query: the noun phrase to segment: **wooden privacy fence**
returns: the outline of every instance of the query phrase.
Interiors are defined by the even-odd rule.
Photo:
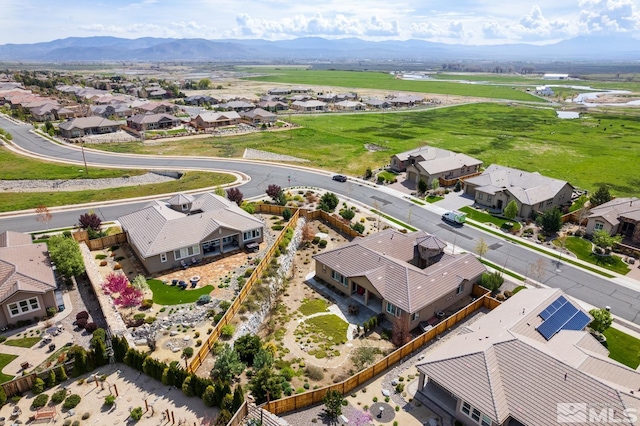
[[[476,173],[467,175],[450,179],[446,179],[441,177],[439,179],[439,185],[442,187],[447,187],[454,186],[459,181],[463,181],[470,178],[477,176],[478,176],[483,173],[482,172],[478,172]]]
[[[31,390],[32,387],[37,376],[35,372],[27,375],[18,377],[10,381],[1,384],[2,387],[7,397],[8,398],[25,392]]]
[[[320,403],[328,391],[335,390],[344,395],[367,382],[422,347],[437,336],[445,332],[481,308],[493,309],[502,303],[492,298],[486,293],[465,307],[445,319],[434,327],[388,355],[375,364],[348,378],[344,381],[302,394],[295,395],[266,403],[261,407],[277,415]]]
[[[245,400],[228,423],[227,422],[226,426],[238,426],[244,423],[244,419],[248,416],[249,412],[248,402]]]
[[[223,327],[231,322],[251,290],[256,281],[262,277],[263,271],[269,267],[270,261],[283,238],[284,238],[286,229],[291,228],[295,228],[300,212],[296,210],[285,228],[276,239],[254,270],[241,289],[229,308],[215,326],[212,332],[189,365],[187,370],[191,373],[195,373],[209,353],[220,336],[222,327]]]
[[[116,234],[96,239],[89,239],[88,231],[77,231],[72,234],[75,240],[79,243],[84,242],[88,247],[91,251],[104,249],[105,247],[109,247],[127,242],[127,235],[123,232]]]

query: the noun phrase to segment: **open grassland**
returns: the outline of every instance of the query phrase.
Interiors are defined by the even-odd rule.
[[[147,170],[96,168],[90,166],[88,177],[86,174],[83,166],[75,165],[67,165],[42,161],[18,155],[1,146],[0,149],[0,179],[5,180],[38,179],[59,179],[98,178],[119,178],[125,176],[132,176],[144,174]]]
[[[640,180],[637,171],[637,160],[640,156],[640,115],[585,113],[580,120],[560,120],[553,109],[483,103],[421,111],[373,114],[344,114],[292,116],[292,121],[304,127],[288,131],[257,133],[237,136],[194,140],[188,143],[173,141],[146,148],[140,143],[99,146],[113,151],[173,155],[208,155],[226,157],[241,157],[244,148],[252,148],[309,159],[311,166],[352,175],[362,175],[368,165],[373,168],[389,163],[390,155],[427,144],[468,154],[482,160],[487,165],[494,163],[521,169],[568,181],[581,188],[592,190],[607,184],[616,196],[638,195]],[[377,144],[387,150],[371,152],[365,149],[364,144]]]
[[[232,182],[235,179],[231,175],[220,173],[196,172],[186,172],[181,179],[164,183],[95,190],[89,190],[66,192],[26,192],[20,193],[10,192],[0,193],[0,212],[19,210],[33,209],[40,205],[49,207],[114,200],[184,191],[216,186]]]
[[[464,84],[453,82],[434,80],[415,81],[398,79],[388,73],[381,72],[304,70],[287,68],[288,69],[249,68],[247,71],[265,74],[257,77],[246,77],[250,80],[308,85],[315,85],[396,91],[403,91],[438,94],[526,101],[545,102],[539,98],[526,93],[523,89],[516,89],[506,86],[474,84]]]

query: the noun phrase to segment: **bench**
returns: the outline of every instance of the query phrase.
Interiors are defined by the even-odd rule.
[[[342,423],[347,424],[349,423],[348,417],[347,419],[344,415],[340,415],[339,418]]]

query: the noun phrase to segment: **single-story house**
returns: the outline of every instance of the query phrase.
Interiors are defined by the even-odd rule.
[[[367,107],[364,103],[356,101],[348,100],[344,100],[337,102],[336,102],[333,107],[337,110],[350,111],[358,111],[363,110]]]
[[[273,113],[260,108],[256,108],[253,110],[240,112],[239,114],[242,120],[252,125],[271,124],[275,123],[277,120],[277,115]]]
[[[389,108],[393,105],[386,100],[375,98],[369,98],[364,101],[367,106],[371,108],[380,109],[384,109]]]
[[[195,95],[184,98],[184,103],[187,105],[199,106],[208,105],[214,105],[219,103],[218,99],[205,95]]]
[[[307,101],[294,101],[292,104],[292,108],[299,111],[309,112],[316,111],[327,111],[327,103],[321,101],[315,100],[309,100]]]
[[[548,80],[564,80],[568,79],[569,75],[568,74],[556,73],[545,73],[543,77],[543,79]]]
[[[199,114],[192,122],[195,128],[202,129],[213,128],[225,126],[235,125],[240,123],[241,119],[240,115],[234,111],[229,111],[225,112],[207,112]]]
[[[117,132],[120,128],[120,123],[98,116],[93,116],[89,117],[82,117],[70,119],[58,125],[61,136],[65,138],[70,138],[81,137],[86,135],[112,133]]]
[[[304,94],[312,92],[312,89],[311,89],[307,87],[293,87],[291,88],[290,89],[290,93],[295,94]]]
[[[94,115],[100,116],[105,118],[114,117],[125,118],[130,117],[134,114],[133,109],[124,103],[113,103],[115,104],[101,105],[94,105],[90,106],[90,109]]]
[[[169,114],[137,114],[127,119],[127,127],[140,131],[164,129],[169,129],[180,125],[182,121],[178,118]]]
[[[328,103],[332,103],[336,101],[336,99],[337,95],[333,93],[325,93],[317,95],[317,100]]]
[[[482,274],[487,269],[471,254],[451,255],[444,253],[445,242],[422,231],[406,234],[390,228],[375,234],[356,239],[345,245],[313,256],[316,263],[316,279],[359,301],[373,310],[384,314],[393,323],[401,321],[411,330],[419,326],[421,321],[432,321],[442,312],[462,301],[468,301],[474,284],[479,281]]]
[[[235,111],[237,112],[250,110],[256,107],[254,103],[246,101],[240,100],[229,101],[229,102],[218,105],[219,108],[229,111]]]
[[[56,103],[48,103],[43,105],[31,108],[30,109],[31,114],[34,120],[40,122],[46,121],[63,120],[74,117],[75,112]]]
[[[261,108],[265,110],[273,112],[282,111],[289,109],[289,105],[287,103],[279,101],[267,100],[263,100],[257,104],[257,107]]]
[[[266,92],[270,95],[279,96],[286,96],[290,94],[291,92],[291,90],[287,88],[272,88],[274,89],[270,89]]]
[[[32,244],[31,235],[10,231],[0,233],[0,327],[26,320],[30,320],[36,317],[43,318],[47,316],[46,310],[51,307],[58,308],[55,292],[57,285],[54,272],[45,243]]]
[[[460,179],[464,179],[478,173],[483,162],[467,155],[429,146],[424,146],[416,149],[397,154],[391,157],[391,169],[398,171],[406,171],[406,177],[408,181],[417,183],[422,179],[430,186],[433,180],[442,178],[447,180]]]
[[[535,94],[542,96],[552,96],[555,94],[553,90],[550,87],[546,86],[537,86],[535,90]]]
[[[633,243],[640,244],[640,199],[634,197],[632,198],[617,198],[605,203],[591,209],[590,213],[587,219],[586,233],[591,236],[595,230],[605,230],[611,235],[615,235],[620,234],[627,238],[630,238]]]
[[[340,93],[336,95],[336,101],[351,100],[355,100],[358,98],[358,94],[354,92],[347,92],[345,93]]]
[[[253,243],[258,244],[263,241],[264,223],[225,198],[211,193],[205,193],[194,196],[186,194],[177,194],[165,202],[155,201],[138,211],[119,217],[118,220],[127,236],[132,250],[149,273],[153,273],[181,266],[208,257],[215,257],[233,251],[239,250]]]
[[[413,95],[398,95],[400,96],[393,97],[389,99],[390,104],[395,107],[411,107],[424,102],[424,98],[419,96]]]
[[[422,362],[416,365],[419,373],[418,388],[415,398],[422,403],[436,404],[464,425],[501,426],[576,424],[584,425],[597,423],[635,425],[636,410],[640,403],[640,373],[608,357],[609,351],[584,329],[593,318],[559,289],[524,289],[489,313],[466,325],[446,342],[427,352]]]
[[[173,114],[179,111],[179,107],[178,106],[168,102],[148,102],[137,106],[136,108],[139,113],[146,114]]]
[[[518,206],[518,217],[529,218],[533,212],[542,212],[570,204],[574,187],[568,182],[544,176],[536,172],[533,173],[497,165],[491,165],[480,175],[465,180],[465,193],[474,197],[476,203],[487,208],[502,212],[511,200],[515,200]]]

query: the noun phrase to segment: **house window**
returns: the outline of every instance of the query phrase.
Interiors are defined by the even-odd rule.
[[[184,211],[188,210],[188,204],[183,204],[182,206],[182,210]]]
[[[418,320],[419,318],[419,312],[416,312],[411,315],[411,320],[412,322]]]
[[[492,195],[487,195],[487,201],[488,203],[492,201]]]
[[[540,202],[538,207],[541,208],[545,207],[544,206],[544,202]]]
[[[476,408],[472,408],[471,417],[474,420],[478,422],[480,419],[482,413],[477,409]]]
[[[387,302],[386,309],[387,313],[391,314],[397,317],[400,317],[401,313],[401,310],[397,307],[389,302]]]
[[[490,418],[488,416],[484,415],[482,415],[482,419],[481,424],[483,426],[491,426],[492,423]]]
[[[456,294],[461,294],[464,290],[464,283],[462,283],[458,285],[457,289]]]
[[[160,256],[160,260],[162,263],[167,262],[167,253],[161,253]]]
[[[546,204],[548,206],[552,205],[553,203],[553,199],[551,199],[547,201]]]
[[[482,192],[478,192],[477,195],[477,199],[479,200],[483,200],[484,194]]]
[[[192,256],[200,254],[200,246],[198,245],[192,245],[194,246],[185,247],[174,251],[175,260],[180,260]]]
[[[333,280],[334,280],[346,287],[348,286],[348,278],[335,271],[332,271],[332,276]]]
[[[470,415],[471,410],[471,406],[467,402],[463,402],[461,409],[461,411],[465,414]]]
[[[604,228],[604,223],[602,222],[596,222],[594,226],[594,231],[601,230],[605,229]]]
[[[243,241],[246,241],[258,238],[261,236],[261,230],[262,229],[259,228],[249,231],[243,233]]]
[[[39,303],[37,298],[31,298],[12,303],[7,305],[11,316],[12,317],[25,314],[29,312],[36,311],[40,309]]]

